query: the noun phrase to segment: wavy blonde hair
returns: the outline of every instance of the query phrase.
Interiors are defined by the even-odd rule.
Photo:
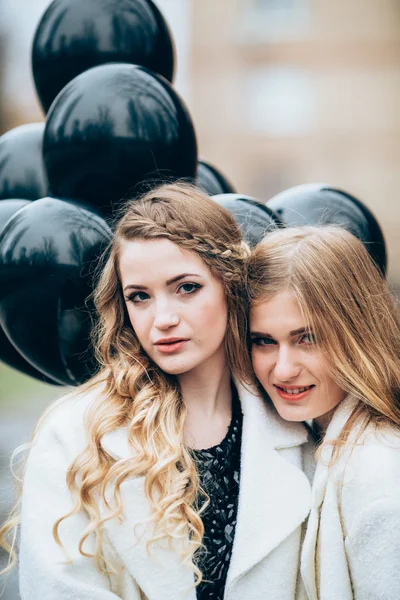
[[[333,461],[337,458],[356,423],[360,425],[357,429],[359,436],[369,423],[389,423],[398,428],[400,424],[400,347],[399,318],[396,303],[384,280],[362,244],[356,237],[343,229],[333,226],[305,226],[277,230],[269,234],[253,250],[249,263],[249,276],[248,283],[250,302],[254,304],[267,300],[276,294],[288,290],[292,292],[302,312],[306,323],[314,333],[317,345],[328,357],[330,374],[341,389],[355,397],[358,401],[345,427],[334,442]]]
[[[242,340],[246,337],[247,317],[246,271],[249,249],[242,239],[239,227],[227,211],[191,185],[180,183],[161,186],[138,200],[131,201],[124,207],[105,258],[94,294],[98,320],[94,333],[94,346],[100,367],[99,372],[92,380],[77,389],[80,394],[101,383],[104,390],[88,411],[85,422],[88,440],[86,448],[72,463],[67,474],[67,484],[75,500],[74,509],[55,523],[53,533],[55,540],[62,546],[58,531],[60,522],[84,509],[92,521],[79,542],[79,552],[85,556],[94,556],[99,570],[105,570],[102,552],[102,526],[105,521],[123,517],[121,485],[130,476],[145,476],[145,492],[152,508],[153,536],[150,542],[181,542],[182,558],[194,570],[198,585],[202,576],[192,557],[201,544],[204,530],[201,518],[201,493],[195,464],[190,451],[185,445],[183,434],[186,412],[177,377],[166,374],[145,354],[130,323],[123,296],[119,268],[119,255],[122,244],[132,240],[165,238],[185,249],[199,254],[211,272],[223,285],[228,303],[228,319],[225,342],[228,365],[233,375],[245,383],[249,369],[249,359],[242,350]],[[114,461],[102,448],[100,442],[102,436],[122,426],[128,427],[132,458]],[[0,530],[2,546],[13,552],[6,539],[19,519],[15,517]],[[83,549],[84,542],[93,532],[96,537],[95,555],[89,555]],[[101,517],[96,496],[101,498],[110,511],[106,517]],[[105,492],[111,486],[114,501],[106,501]]]

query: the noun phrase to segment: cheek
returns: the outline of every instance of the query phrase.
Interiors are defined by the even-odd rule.
[[[193,311],[193,320],[200,334],[205,333],[209,335],[211,333],[220,333],[221,329],[226,330],[228,318],[228,312],[227,303],[224,295],[219,294],[217,295],[211,295],[205,298],[197,305],[196,315]]]
[[[253,348],[252,353],[252,362],[255,373],[260,382],[264,382],[268,376],[271,369],[271,365],[272,363],[271,358],[262,353],[258,348]]]
[[[132,309],[128,309],[128,314],[129,320],[134,331],[142,346],[146,346],[146,341],[149,337],[149,332],[151,328],[151,320],[148,313],[147,315],[145,311],[138,312]]]
[[[329,378],[328,382],[327,380],[327,385],[329,396],[335,403],[340,401],[343,397],[345,393],[337,384],[333,379]]]
[[[318,352],[306,354],[304,359],[304,363],[308,371],[316,377],[321,383],[325,383],[329,387],[332,380],[329,367],[324,355],[322,356]]]

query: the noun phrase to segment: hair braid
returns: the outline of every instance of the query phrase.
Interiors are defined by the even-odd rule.
[[[76,503],[70,513],[61,517],[54,526],[53,535],[60,546],[59,525],[64,520],[84,509],[89,516],[91,525],[82,534],[79,546],[80,554],[87,556],[82,547],[90,533],[94,533],[97,541],[94,554],[99,570],[105,571],[102,549],[102,526],[108,519],[123,519],[122,485],[128,477],[145,476],[145,493],[152,509],[152,536],[149,543],[171,542],[183,559],[193,570],[199,583],[202,576],[192,557],[201,545],[204,529],[201,517],[205,498],[200,489],[196,467],[190,451],[185,445],[183,432],[186,410],[177,378],[161,371],[144,352],[129,321],[123,296],[119,271],[119,254],[122,246],[132,240],[166,238],[183,249],[197,253],[224,288],[228,306],[228,318],[225,341],[228,366],[233,375],[245,383],[251,370],[248,356],[241,348],[247,333],[247,296],[246,292],[247,260],[251,251],[242,240],[239,226],[226,210],[194,187],[186,184],[160,186],[140,199],[128,202],[121,214],[93,296],[99,317],[94,333],[94,344],[100,367],[98,375],[78,390],[81,394],[96,385],[99,392],[86,417],[85,426],[88,444],[68,469],[67,485]],[[121,426],[127,427],[132,456],[128,459],[115,460],[101,448],[101,437]],[[101,515],[99,501],[109,511]]]

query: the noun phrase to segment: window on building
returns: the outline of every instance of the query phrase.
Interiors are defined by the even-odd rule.
[[[302,38],[308,34],[310,27],[310,11],[309,0],[247,0],[243,4],[240,29],[240,37],[247,43],[257,43],[296,39]]]
[[[272,136],[297,136],[307,133],[314,128],[316,116],[316,94],[313,77],[307,70],[289,67],[279,67],[275,68],[259,66],[246,69],[244,80],[244,105],[243,110],[246,117],[243,121],[245,127],[256,133]]]

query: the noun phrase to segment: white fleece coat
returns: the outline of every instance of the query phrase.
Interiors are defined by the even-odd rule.
[[[312,507],[302,553],[302,575],[310,600],[400,600],[400,435],[394,429],[387,427],[379,434],[373,426],[369,426],[356,445],[350,442],[358,432],[355,428],[339,460],[329,470],[328,465],[332,452],[332,447],[325,448],[316,468],[312,494]],[[335,439],[347,421],[355,404],[355,399],[348,397],[339,405],[326,432],[325,441]]]
[[[57,518],[71,510],[72,502],[65,480],[69,465],[85,446],[84,415],[87,408],[96,398],[97,393],[78,398],[69,399],[51,413],[42,426],[29,456],[23,494],[20,564],[20,587],[22,600],[167,600],[196,600],[193,572],[181,563],[177,553],[167,548],[153,549],[151,556],[146,549],[148,530],[138,540],[135,536],[135,525],[142,522],[150,515],[150,508],[144,492],[144,477],[132,478],[122,483],[121,492],[126,517],[122,524],[114,519],[106,523],[104,547],[108,564],[121,571],[116,575],[99,573],[92,559],[80,556],[77,549],[78,542],[89,521],[85,512],[64,521],[60,526],[61,539],[73,562],[66,565],[64,555],[53,539],[52,528]],[[238,516],[233,550],[227,578],[224,599],[232,600],[304,600],[305,592],[299,576],[300,550],[302,526],[309,512],[311,503],[311,486],[302,470],[304,454],[308,453],[307,433],[302,424],[285,422],[258,397],[239,388],[244,417]],[[101,446],[115,459],[129,458],[131,454],[125,427],[103,436]],[[83,547],[88,551],[93,546],[91,542]]]

